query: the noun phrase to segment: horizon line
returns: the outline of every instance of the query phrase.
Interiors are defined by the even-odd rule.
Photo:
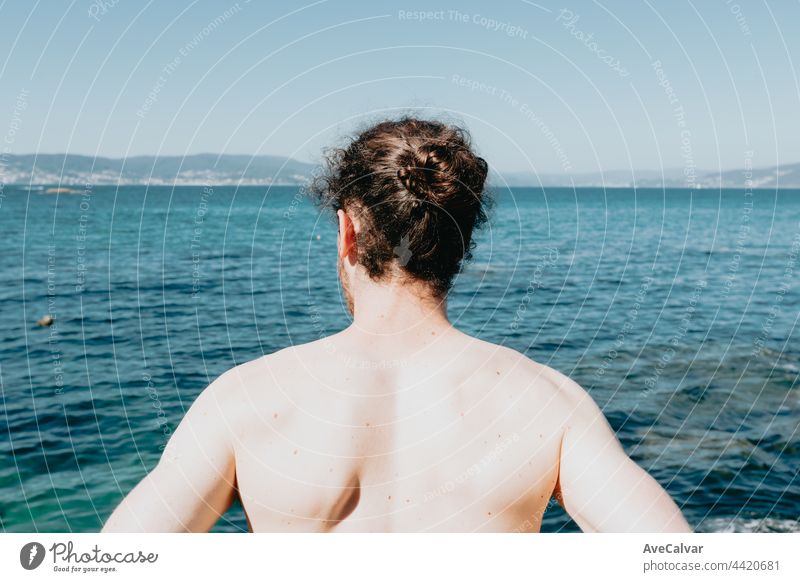
[[[282,154],[220,153],[206,151],[188,154],[135,154],[127,156],[92,155],[88,154],[67,152],[42,152],[20,153],[4,152],[1,157],[42,156],[74,156],[95,159],[101,158],[118,161],[134,158],[187,158],[195,156],[213,156],[219,158],[224,156],[258,158],[278,158],[314,167],[318,164]],[[683,171],[682,167],[678,166],[661,168],[625,168],[582,170],[573,173],[555,172],[538,172],[528,169],[500,169],[490,166],[497,173],[515,174],[528,173],[534,175],[543,175],[561,177],[565,177],[584,174],[596,174],[618,172],[632,173],[643,172],[663,173],[668,172]],[[739,171],[750,171],[776,169],[787,166],[799,165],[800,161],[796,161],[773,165],[752,167],[748,170],[742,167],[733,167],[714,169],[701,168],[694,171],[699,174],[709,174]]]

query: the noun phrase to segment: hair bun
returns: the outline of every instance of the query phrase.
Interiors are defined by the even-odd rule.
[[[419,201],[427,201],[441,204],[443,194],[447,194],[455,180],[452,174],[451,154],[446,147],[434,142],[429,142],[419,146],[412,151],[406,160],[406,164],[397,171],[397,176],[406,191]]]

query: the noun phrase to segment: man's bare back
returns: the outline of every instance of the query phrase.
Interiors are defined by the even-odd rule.
[[[555,496],[584,531],[689,531],[688,525],[664,489],[627,457],[599,409],[585,392],[568,378],[511,350],[473,338],[455,329],[447,319],[446,295],[482,215],[480,196],[487,173],[486,163],[471,152],[464,132],[437,122],[405,119],[376,125],[359,136],[343,154],[334,156],[333,170],[326,182],[339,223],[337,244],[342,292],[354,323],[343,332],[315,342],[286,349],[228,370],[198,397],[170,441],[157,467],[127,496],[110,518],[103,531],[208,531],[238,495],[253,531],[476,532],[538,531],[548,502]]]
[[[248,427],[234,446],[240,494],[252,527],[260,531],[503,531],[538,528],[541,516],[554,489],[558,472],[558,453],[564,414],[552,414],[560,396],[545,371],[510,351],[468,337],[451,329],[442,336],[432,335],[412,353],[394,350],[388,337],[385,346],[359,344],[352,331],[253,362],[241,372],[247,400],[253,404],[244,414],[241,427]],[[288,394],[274,388],[280,385],[302,387]]]

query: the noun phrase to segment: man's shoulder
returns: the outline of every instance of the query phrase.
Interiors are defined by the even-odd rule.
[[[519,381],[526,382],[531,389],[527,391],[529,398],[522,400],[523,406],[526,401],[532,409],[543,405],[542,396],[546,399],[546,405],[548,412],[556,418],[565,427],[592,424],[599,422],[606,423],[603,413],[587,390],[569,376],[554,368],[537,362],[513,350],[509,350],[508,359],[518,362],[519,376]]]
[[[335,350],[330,340],[332,338],[328,337],[311,342],[289,346],[236,365],[230,368],[219,376],[214,383],[220,385],[221,389],[231,389],[238,387],[248,386],[255,382],[261,385],[269,384],[271,379],[274,379],[277,372],[286,373],[298,368],[305,368],[326,354],[332,354]]]
[[[281,391],[295,380],[302,379],[332,351],[324,338],[317,341],[289,346],[233,366],[222,373],[200,395],[205,398],[210,398],[236,406],[242,402],[262,401],[267,398],[280,396]]]
[[[521,403],[528,402],[533,406],[539,406],[544,398],[554,410],[560,408],[568,413],[590,396],[580,385],[565,374],[547,365],[541,363],[514,349],[497,344],[481,341],[480,349],[491,358],[491,370],[503,380],[502,385],[514,391],[523,390],[526,397]]]

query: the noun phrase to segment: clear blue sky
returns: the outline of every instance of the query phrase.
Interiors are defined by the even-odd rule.
[[[212,152],[289,155],[305,161],[317,160],[321,149],[363,122],[400,109],[419,109],[460,118],[471,130],[480,150],[497,169],[556,173],[618,169],[697,168],[710,170],[742,167],[749,158],[756,167],[800,161],[800,39],[796,33],[800,17],[799,2],[654,1],[634,2],[529,2],[522,0],[495,2],[344,2],[141,2],[130,0],[46,1],[0,3],[0,136],[0,145],[13,153],[64,152],[111,156]],[[423,21],[408,13],[435,10]]]

